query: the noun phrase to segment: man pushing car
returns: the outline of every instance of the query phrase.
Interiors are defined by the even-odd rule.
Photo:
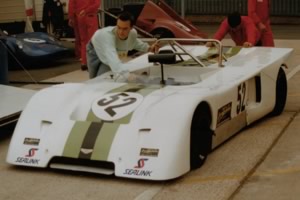
[[[90,78],[93,78],[111,70],[114,74],[114,78],[117,78],[121,76],[129,80],[135,76],[129,73],[130,69],[130,65],[122,62],[121,60],[127,56],[128,51],[132,50],[136,50],[142,52],[154,52],[158,51],[159,47],[158,43],[156,41],[154,44],[150,45],[140,40],[137,36],[137,31],[133,29],[134,17],[128,12],[122,12],[118,17],[116,26],[111,26],[103,28],[95,32],[93,36],[87,46],[87,59],[89,75]]]

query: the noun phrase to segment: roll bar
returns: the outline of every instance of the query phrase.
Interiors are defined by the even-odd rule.
[[[193,42],[202,43],[211,42],[218,45],[215,46],[218,48],[219,57],[218,55],[218,65],[219,67],[223,67],[222,61],[224,57],[222,48],[222,44],[219,40],[211,39],[204,39],[200,38],[195,39],[177,38],[162,38],[157,40],[157,42],[163,43],[167,43],[171,46],[174,51],[176,51],[175,45],[176,46],[184,52],[180,53],[174,53],[177,55],[188,55],[196,62],[200,65],[204,67],[206,66],[198,59],[198,58],[194,56],[179,43],[181,42]],[[183,60],[181,56],[180,58]]]

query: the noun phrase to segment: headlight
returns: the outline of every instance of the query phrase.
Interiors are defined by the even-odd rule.
[[[192,30],[190,29],[183,24],[177,21],[175,21],[175,24],[179,27],[183,29],[188,32],[189,32]]]

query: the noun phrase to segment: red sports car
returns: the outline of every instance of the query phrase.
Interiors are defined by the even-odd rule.
[[[156,1],[156,4],[153,0],[149,0],[145,3],[128,3],[122,6],[124,11],[128,11],[134,15],[136,20],[136,27],[151,34],[155,37],[162,38],[207,38],[206,34],[202,32],[196,27],[189,22],[185,20],[172,9],[165,1],[161,0]]]

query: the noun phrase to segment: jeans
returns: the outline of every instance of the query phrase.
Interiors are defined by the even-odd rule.
[[[87,45],[87,64],[88,68],[89,76],[90,79],[94,78],[97,76],[99,76],[104,73],[108,71],[110,71],[110,67],[107,65],[101,62],[101,61],[97,55],[92,43],[91,44],[91,40]]]

